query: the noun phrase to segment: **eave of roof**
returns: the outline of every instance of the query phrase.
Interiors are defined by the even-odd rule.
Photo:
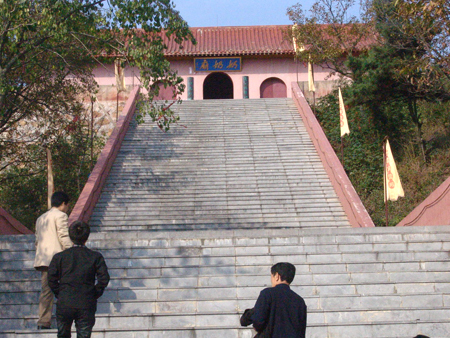
[[[168,57],[196,56],[201,57],[221,56],[272,55],[295,55],[293,44],[286,37],[286,33],[290,26],[286,25],[272,25],[270,26],[250,26],[204,27],[197,27],[189,28],[198,44],[195,45],[189,41],[185,41],[182,45],[182,48],[172,40],[166,39],[167,49],[164,54]]]

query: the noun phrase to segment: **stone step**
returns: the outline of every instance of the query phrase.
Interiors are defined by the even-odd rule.
[[[420,333],[426,332],[434,338],[448,338],[450,335],[450,325],[445,322],[434,320],[428,321],[409,321],[389,322],[364,324],[358,323],[343,323],[332,325],[327,325],[307,326],[307,338],[322,338],[326,337],[341,338],[410,338],[415,336]],[[95,338],[202,338],[250,338],[255,335],[255,331],[247,328],[233,327],[216,327],[212,326],[207,328],[195,327],[187,329],[180,329],[169,327],[158,329],[139,328],[111,329],[106,330],[94,328],[92,337]],[[22,330],[15,333],[6,333],[4,338],[32,338],[36,337],[41,338],[54,338],[57,330],[42,331],[26,330]]]
[[[172,329],[193,328],[209,328],[220,327],[224,328],[239,328],[239,313],[235,312],[231,313],[224,311],[221,315],[214,312],[210,313],[193,313],[187,312],[175,315],[168,314],[138,313],[127,315],[120,314],[114,315],[107,315],[97,312],[95,330],[153,330],[157,329],[161,330],[171,326]],[[448,318],[449,307],[437,310],[427,309],[398,310],[384,311],[344,311],[341,316],[339,311],[334,311],[313,312],[308,317],[308,336],[310,336],[309,331],[312,327],[326,325],[327,328],[335,326],[341,326],[344,321],[349,326],[355,325],[366,327],[366,325],[380,325],[379,330],[386,330],[386,325],[400,325],[406,323],[426,324],[428,322],[437,323],[441,324],[437,331],[447,332],[450,324],[445,322]],[[24,322],[24,327],[30,329],[35,327],[36,318],[27,317],[16,320]],[[10,324],[17,324],[15,319],[9,319],[9,322],[4,322],[0,319],[0,326],[6,330],[11,330]],[[348,337],[343,331],[338,337]],[[399,337],[398,333],[392,333],[391,337]],[[381,337],[379,336],[366,336],[369,337]],[[364,333],[359,337],[365,337]]]
[[[310,227],[325,228],[348,227],[349,223],[318,155],[293,101],[289,98],[262,102],[198,103],[188,103],[177,107],[184,126],[176,126],[167,133],[161,133],[149,119],[141,125],[131,124],[95,209],[92,221],[96,231],[113,231],[130,229],[163,231],[254,228],[297,228]],[[124,211],[121,207],[133,205],[139,203],[150,211]],[[315,200],[318,208],[307,210],[303,209],[309,200]],[[291,210],[265,211],[263,207],[274,209],[290,206]],[[285,202],[279,201],[281,197],[290,199]]]
[[[348,293],[358,293],[356,290],[358,286],[369,285],[376,283],[380,285],[389,285],[405,283],[442,283],[448,281],[450,272],[442,271],[422,271],[418,272],[382,272],[368,273],[314,274],[299,274],[296,278],[296,283],[300,283],[304,287],[315,287],[315,294],[320,294],[323,287],[347,285]],[[238,284],[238,287],[251,286],[258,286],[262,287],[266,285],[265,281],[268,277],[256,275],[203,276],[175,276],[161,277],[145,276],[145,271],[133,270],[138,272],[131,276],[121,276],[116,278],[112,278],[110,282],[110,287],[144,286],[148,288],[161,289],[179,287],[186,289],[196,289],[199,287],[232,287]],[[11,280],[5,285],[0,285],[0,291],[20,291],[26,286],[31,290],[39,288],[40,279],[36,278],[31,280]],[[261,282],[254,281],[262,278],[266,279]]]
[[[261,288],[248,288],[241,292],[250,291],[247,297],[237,295],[234,289],[234,296],[226,295],[221,291],[221,298],[217,295],[211,296],[213,290],[203,290],[205,298],[167,299],[158,299],[156,291],[140,288],[133,289],[127,288],[108,288],[104,295],[99,299],[98,308],[99,313],[107,314],[118,313],[126,314],[141,313],[143,308],[152,313],[175,313],[194,312],[201,313],[205,312],[242,311],[253,306]],[[304,296],[305,301],[308,307],[308,313],[315,313],[325,311],[365,311],[389,309],[406,310],[413,308],[432,309],[450,306],[450,293],[445,293],[440,295],[433,293],[416,293],[404,294],[336,295],[315,296]],[[11,294],[0,293],[2,304],[0,311],[1,318],[15,318],[30,314],[37,313],[39,294],[39,290]],[[296,286],[292,289],[302,292]]]
[[[407,242],[366,243],[362,242],[334,244],[330,243],[316,244],[308,243],[300,244],[279,242],[271,244],[256,244],[236,243],[233,247],[231,242],[226,240],[220,242],[220,240],[200,243],[196,240],[190,241],[174,241],[175,246],[167,246],[168,240],[155,241],[148,245],[149,241],[144,241],[138,245],[131,240],[123,240],[118,243],[111,241],[96,240],[88,243],[88,247],[98,250],[108,259],[131,259],[155,258],[164,259],[157,262],[171,266],[171,259],[181,258],[186,260],[183,265],[197,265],[211,259],[217,262],[221,259],[228,260],[232,258],[231,265],[247,265],[244,261],[250,258],[259,264],[270,264],[273,259],[268,256],[290,256],[295,255],[295,260],[299,266],[315,264],[328,264],[383,263],[396,262],[400,263],[425,261],[415,267],[419,269],[424,269],[426,264],[436,261],[448,261],[448,250],[450,243],[438,241],[422,242]],[[25,267],[14,265],[22,261],[34,261],[34,250],[30,248],[31,244],[26,247],[10,245],[10,249],[0,249],[0,262],[3,261],[0,270],[15,269],[21,269]],[[225,261],[221,261],[219,265],[225,265]],[[267,259],[265,263],[260,258]],[[213,244],[220,243],[218,246]]]
[[[93,337],[218,337],[249,338],[255,336],[253,330],[240,328],[238,318],[244,309],[253,306],[260,292],[269,282],[270,266],[279,261],[290,261],[298,267],[292,289],[303,296],[309,308],[307,338],[413,337],[421,332],[432,337],[449,337],[450,288],[448,267],[450,242],[450,227],[362,229],[350,229],[343,210],[292,100],[244,100],[187,102],[177,108],[184,122],[162,134],[147,117],[142,125],[131,124],[91,220],[93,226],[89,246],[103,253],[112,276],[111,283],[99,301],[97,322]],[[40,285],[38,272],[33,270],[34,236],[17,236],[0,240],[0,337],[55,337],[55,330],[49,333],[34,331]]]
[[[137,264],[133,267],[133,261],[129,260],[123,266],[118,262],[112,260],[117,253],[118,256],[122,252],[124,257],[136,255],[132,253],[128,255],[126,250],[120,250],[110,255],[105,255],[108,266],[109,264],[110,275],[114,278],[119,278],[124,276],[135,277],[141,276],[164,277],[187,276],[242,276],[255,275],[266,276],[272,265],[268,264],[248,265],[250,264],[240,265],[223,263],[212,265],[210,261],[208,265],[185,264],[182,266],[164,264],[165,256],[160,256],[157,254],[151,257],[158,259],[155,265],[142,267],[142,264]],[[346,274],[351,277],[356,274],[361,273],[432,272],[447,271],[448,260],[437,260],[424,262],[423,260],[403,261],[399,262],[395,261],[371,262],[355,262],[351,263],[345,262],[322,262],[301,264],[297,265],[297,275],[327,275],[331,278],[340,274]],[[19,280],[23,279],[27,280],[39,278],[39,273],[31,267],[25,269],[23,266],[29,263],[20,263],[18,264],[10,265],[9,269],[4,268],[0,270],[0,281]],[[33,261],[34,253],[26,260],[31,262]],[[112,264],[108,263],[111,259]],[[105,254],[107,251],[101,251]]]
[[[450,226],[430,226],[426,227],[351,228],[335,230],[329,229],[286,229],[270,230],[264,229],[250,230],[198,231],[168,232],[161,232],[143,231],[137,232],[131,231],[107,233],[91,233],[87,246],[98,249],[119,248],[165,248],[202,247],[206,248],[266,246],[288,246],[300,248],[306,246],[308,250],[318,247],[314,252],[343,251],[353,251],[345,246],[354,244],[366,246],[357,249],[357,251],[366,250],[379,251],[386,247],[388,249],[394,245],[409,251],[431,250],[436,251],[442,250],[446,251],[450,250]],[[7,251],[28,251],[28,254],[33,254],[35,235],[21,235],[17,236],[0,236],[0,252]]]
[[[303,246],[286,245],[282,246],[270,246],[226,247],[216,248],[188,247],[184,249],[176,247],[168,250],[155,248],[155,249],[135,247],[132,251],[114,251],[109,255],[110,251],[105,248],[104,253],[111,267],[130,266],[138,267],[143,266],[149,267],[154,266],[175,266],[184,265],[197,266],[201,265],[205,266],[224,265],[246,266],[250,260],[255,265],[268,265],[277,260],[286,259],[299,266],[307,264],[329,263],[370,263],[391,262],[444,261],[448,260],[448,253],[443,249],[433,248],[413,251],[396,244],[375,246],[354,244],[355,245],[330,246],[327,251],[315,251],[307,252]],[[15,257],[11,251],[2,253],[7,260],[2,262],[1,270],[6,270],[27,268],[33,261],[33,251],[29,250],[26,255],[18,250],[17,259],[10,260]],[[120,256],[120,252],[131,255],[125,257]],[[357,250],[365,247],[370,249],[366,251]],[[96,249],[101,249],[96,246],[91,246]],[[149,263],[153,259],[155,263]]]

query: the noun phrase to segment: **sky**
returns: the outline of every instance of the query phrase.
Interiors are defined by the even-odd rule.
[[[225,26],[269,25],[280,25],[291,24],[287,15],[286,16],[287,8],[294,5],[300,1],[294,0],[195,0],[172,0],[175,5],[175,9],[179,11],[184,20],[192,27]],[[311,5],[316,1],[313,0],[301,0],[303,9],[309,9]]]

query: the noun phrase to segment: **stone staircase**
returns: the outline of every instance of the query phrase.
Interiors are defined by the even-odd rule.
[[[88,246],[101,252],[105,257],[112,279],[99,303],[93,337],[104,338],[185,338],[251,338],[255,333],[252,329],[239,327],[239,317],[245,309],[253,306],[261,289],[270,285],[269,269],[275,262],[288,261],[296,265],[298,272],[291,287],[305,298],[308,308],[307,338],[411,338],[420,333],[436,338],[450,337],[450,273],[448,269],[450,242],[450,227],[350,228],[349,223],[295,107],[290,99],[183,102],[180,108],[181,123],[165,135],[149,122],[131,126],[91,219],[93,229]],[[55,330],[35,331],[40,284],[39,275],[32,267],[34,256],[34,236],[2,236],[0,244],[0,337],[55,337]]]
[[[186,230],[299,227],[348,227],[349,223],[292,99],[262,99],[258,100],[222,100],[186,101],[176,107],[182,122],[167,133],[163,133],[149,120],[140,125],[131,125],[90,221],[93,226],[105,231],[121,229],[166,230]]]
[[[290,261],[297,266],[297,274],[292,285],[293,289],[305,298],[309,310],[307,337],[378,337],[413,337],[420,332],[434,338],[450,336],[450,322],[448,318],[450,290],[448,266],[450,242],[450,227],[408,228],[319,229],[281,229],[166,232],[105,232],[92,234],[89,246],[103,252],[113,280],[99,303],[94,337],[252,337],[252,329],[238,327],[239,316],[245,308],[252,307],[261,289],[270,283],[269,272],[271,264],[281,261]],[[54,337],[55,331],[42,332],[34,331],[39,291],[39,276],[32,268],[34,254],[32,236],[16,236],[1,239],[1,302],[0,337]]]

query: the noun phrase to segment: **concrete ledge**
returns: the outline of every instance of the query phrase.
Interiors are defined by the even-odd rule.
[[[88,222],[92,214],[94,208],[98,200],[111,168],[116,158],[131,121],[134,115],[135,110],[139,97],[140,87],[135,87],[129,97],[113,131],[101,153],[91,174],[69,217],[69,224],[77,220]]]
[[[0,235],[16,235],[29,234],[33,234],[33,232],[27,228],[7,212],[7,211],[0,207]]]
[[[449,178],[434,191],[418,206],[400,222],[397,226],[417,226],[450,225],[450,178]]]
[[[297,83],[292,83],[292,96],[295,103],[304,122],[306,128],[312,140],[327,173],[352,227],[374,227],[374,224],[349,179],[344,169],[311,109]]]

